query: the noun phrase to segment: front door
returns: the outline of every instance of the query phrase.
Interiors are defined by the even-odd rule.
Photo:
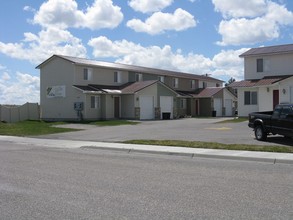
[[[274,110],[275,106],[279,104],[279,90],[273,90],[273,108]]]
[[[114,97],[114,117],[116,118],[120,118],[120,97]]]

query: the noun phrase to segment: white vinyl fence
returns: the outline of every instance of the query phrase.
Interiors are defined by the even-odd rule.
[[[20,106],[16,105],[0,105],[0,121],[5,122],[12,123],[27,120],[39,120],[40,118],[40,109],[38,103],[27,103],[25,104]]]

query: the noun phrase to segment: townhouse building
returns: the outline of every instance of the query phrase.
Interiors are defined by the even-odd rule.
[[[238,90],[238,116],[248,116],[249,112],[268,111],[272,111],[277,104],[282,103],[293,103],[293,44],[289,44],[287,45],[279,45],[266,47],[252,48],[239,56],[244,59],[244,80],[232,83],[230,86]]]
[[[223,100],[217,102],[219,117],[224,112],[232,113],[233,106],[229,106],[225,111],[225,100],[230,99],[232,104],[235,98],[222,90],[226,89],[222,87],[223,81],[204,75],[197,75],[179,72],[136,66],[116,63],[104,62],[74,57],[58,55],[53,55],[35,68],[40,69],[40,96],[41,118],[44,120],[82,120],[121,119],[136,119],[140,120],[155,119],[171,119],[187,116],[208,115],[210,116],[215,109],[213,96],[217,93],[216,100]],[[218,88],[217,92],[211,93],[208,97],[198,96],[203,90],[212,88]]]

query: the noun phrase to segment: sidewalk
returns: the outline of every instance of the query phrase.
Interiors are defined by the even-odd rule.
[[[115,143],[101,142],[83,141],[61,140],[29,138],[25,137],[4,136],[0,136],[0,141],[18,144],[28,144],[32,146],[46,147],[53,148],[60,148],[77,149],[75,148],[92,149],[115,150],[124,151],[130,153],[135,153],[135,152],[156,154],[171,155],[186,156],[194,158],[208,158],[223,159],[236,160],[251,161],[264,162],[276,164],[293,164],[293,154],[285,153],[256,152],[250,151],[221,150],[207,149],[195,148],[173,147],[164,146],[144,145],[129,144]]]

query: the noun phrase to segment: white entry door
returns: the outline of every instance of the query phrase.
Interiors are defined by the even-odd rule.
[[[162,118],[163,113],[170,113],[170,119],[173,119],[173,96],[160,96],[160,100],[161,116],[161,120]]]
[[[225,99],[225,116],[232,116],[232,99]]]
[[[154,119],[154,101],[153,96],[141,96],[139,97],[140,113],[140,119],[143,120]]]
[[[216,112],[216,116],[222,116],[222,99],[218,98],[215,98],[214,101],[214,108]]]

